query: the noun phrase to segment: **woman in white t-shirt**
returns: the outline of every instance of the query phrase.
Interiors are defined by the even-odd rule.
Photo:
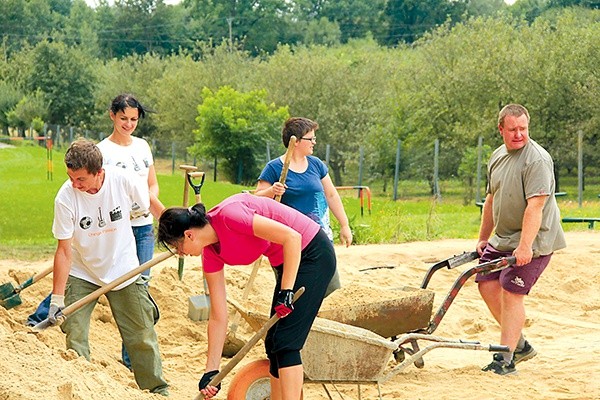
[[[132,135],[137,127],[140,118],[144,118],[148,110],[143,107],[141,103],[130,94],[121,94],[112,101],[108,114],[113,122],[113,133],[96,145],[102,152],[104,165],[113,165],[124,169],[146,182],[151,193],[158,197],[159,187],[154,166],[153,157],[148,143],[143,139]],[[137,256],[141,265],[153,258],[154,245],[153,218],[149,210],[140,209],[135,203],[130,215],[132,227],[136,241]],[[146,270],[142,275],[149,276],[150,271]]]
[[[150,147],[145,139],[133,136],[140,118],[144,118],[148,110],[133,96],[129,94],[121,94],[112,101],[109,110],[109,115],[113,123],[113,133],[96,145],[103,154],[103,165],[111,165],[122,168],[147,183],[150,192],[158,197],[159,187],[154,166],[153,158]],[[152,259],[154,250],[153,217],[149,209],[140,208],[135,202],[130,213],[131,223],[135,239],[137,255],[140,265]],[[129,357],[123,345],[122,350],[122,360],[124,365],[131,369]],[[149,268],[141,274],[147,277],[151,276]]]

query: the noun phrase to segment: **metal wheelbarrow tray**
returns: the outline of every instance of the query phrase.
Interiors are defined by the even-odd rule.
[[[376,382],[381,376],[393,352],[397,348],[397,344],[368,330],[361,328],[317,317],[314,322],[303,349],[302,354],[305,375],[311,381],[358,383]],[[231,302],[240,313],[244,319],[254,330],[258,330],[268,319],[266,315],[245,310],[234,302]]]

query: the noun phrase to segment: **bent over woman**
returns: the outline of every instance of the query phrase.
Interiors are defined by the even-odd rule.
[[[283,318],[268,331],[265,341],[266,354],[270,361],[271,387],[271,399],[299,400],[302,394],[303,370],[300,352],[323,300],[327,287],[336,268],[336,260],[333,247],[329,239],[316,222],[299,212],[272,199],[246,194],[237,194],[226,199],[207,212],[202,204],[197,204],[190,208],[174,207],[166,209],[159,219],[158,241],[181,255],[202,255],[203,267],[210,294],[210,310],[208,328],[208,352],[205,372],[199,383],[200,393],[209,398],[216,395],[221,387],[207,386],[211,379],[217,374],[227,330],[228,320],[225,284],[224,265],[244,265],[251,264],[262,255],[266,256],[276,271],[276,280],[271,307],[271,315],[277,314]],[[293,292],[303,286],[307,290],[292,306]]]

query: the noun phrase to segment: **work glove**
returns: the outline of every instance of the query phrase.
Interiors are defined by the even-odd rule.
[[[204,373],[199,382],[199,390],[201,390],[206,389],[206,388],[214,376],[215,376],[220,372],[217,370],[213,370],[205,373]],[[213,393],[211,397],[217,394],[218,392],[221,388],[221,383],[218,383],[215,387],[217,388],[217,392]]]
[[[57,319],[62,316],[62,310],[65,306],[64,301],[64,295],[52,294],[51,297],[49,309],[48,316],[49,321],[54,325],[57,323]]]
[[[293,298],[294,294],[292,290],[286,289],[284,290],[280,290],[277,296],[274,308],[277,315],[281,318],[285,317],[292,312],[294,308],[293,305]]]

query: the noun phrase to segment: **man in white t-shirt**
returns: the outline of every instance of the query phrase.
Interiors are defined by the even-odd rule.
[[[134,238],[130,223],[129,212],[134,201],[144,209],[149,209],[150,205],[148,186],[117,168],[103,167],[102,153],[94,143],[85,139],[78,139],[72,143],[65,155],[65,162],[69,179],[60,189],[55,199],[54,221],[52,231],[59,243],[54,257],[53,286],[49,314],[50,319],[55,318],[58,311],[139,266]],[[158,308],[150,296],[144,280],[138,275],[118,286],[106,294],[114,317],[130,357],[135,378],[140,388],[168,396],[168,386],[162,375],[162,366],[154,324],[158,317]],[[91,315],[97,301],[92,301],[68,317],[60,327],[66,334],[67,349],[72,349],[89,360],[90,356],[88,337]]]

